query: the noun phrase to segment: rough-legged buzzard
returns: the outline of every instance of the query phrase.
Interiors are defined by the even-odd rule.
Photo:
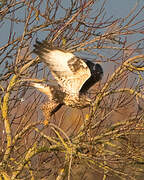
[[[85,60],[75,56],[74,54],[61,49],[50,46],[46,41],[41,42],[36,42],[34,53],[36,53],[39,57],[40,61],[42,61],[47,64],[47,65],[53,76],[56,80],[58,84],[58,86],[45,86],[39,83],[32,83],[32,85],[47,95],[50,101],[43,106],[43,110],[44,110],[47,117],[50,116],[60,108],[64,104],[72,107],[83,108],[89,106],[91,103],[91,101],[86,95],[87,90],[102,78],[103,72],[102,67],[98,64],[96,64],[88,60]]]

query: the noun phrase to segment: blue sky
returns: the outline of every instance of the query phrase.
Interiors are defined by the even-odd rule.
[[[119,17],[123,17],[127,15],[130,11],[136,4],[137,2],[138,4],[137,10],[138,9],[144,5],[144,0],[108,0],[106,4],[107,9],[110,15],[112,15],[118,18]]]
[[[107,0],[105,5],[106,13],[107,13],[106,16],[107,18],[113,16],[113,19],[122,18],[126,17],[133,8],[134,8],[137,2],[137,8],[135,9],[139,10],[143,5],[144,7],[144,0]],[[0,47],[6,43],[7,43],[8,39],[9,32],[10,30],[10,24],[8,20],[6,20],[5,19],[4,24],[0,30]],[[20,25],[18,22],[17,24],[15,23],[14,29],[16,36],[14,37],[18,37],[23,34],[22,33],[24,29],[23,25]],[[41,40],[45,39],[45,38],[47,34],[46,30],[45,32],[44,32],[43,30],[42,35],[38,33],[38,38]],[[26,12],[22,9],[20,9],[17,15],[19,17],[17,18],[24,17],[25,13]],[[68,7],[66,6],[70,5],[71,0],[62,0],[63,6]],[[136,35],[133,39],[131,37],[128,39],[132,41],[142,37],[140,36],[142,35]],[[96,6],[101,6],[99,5],[102,3],[104,2],[101,0],[97,0]],[[137,20],[139,20],[144,18],[144,9],[142,14],[141,12],[141,16],[137,17],[140,18]],[[94,14],[95,12],[95,8],[93,12]],[[44,2],[46,2],[45,0]],[[97,8],[99,7],[95,7]],[[1,26],[1,22],[0,24]]]
[[[135,6],[136,2],[138,3],[137,9],[140,9],[143,5],[144,7],[144,0],[107,0],[106,3],[105,8],[106,6],[107,16],[113,16],[114,18],[118,18],[127,16],[131,9]],[[0,28],[0,39],[1,43],[0,48],[2,44],[6,41],[7,41],[7,39],[9,31],[9,23],[5,21],[5,26],[4,24],[3,28]],[[15,27],[16,34],[20,35],[22,33],[23,29],[23,27],[21,27],[17,25],[16,24],[16,29]],[[64,3],[62,3],[66,6],[68,5],[68,1],[70,0],[63,0]],[[24,16],[25,12],[21,12],[20,11],[19,16]],[[98,2],[102,2],[104,1],[100,1]]]

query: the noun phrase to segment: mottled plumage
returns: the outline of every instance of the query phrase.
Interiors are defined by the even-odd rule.
[[[34,53],[35,53],[39,56],[39,60],[47,64],[47,65],[53,76],[56,80],[58,84],[58,86],[45,86],[41,84],[37,83],[32,83],[32,85],[48,96],[50,101],[47,105],[49,107],[51,101],[53,108],[50,108],[49,113],[51,115],[55,112],[64,104],[68,105],[73,107],[82,108],[86,107],[90,105],[91,101],[86,95],[87,90],[102,78],[103,72],[102,68],[99,64],[95,64],[92,62],[87,60],[79,59],[81,58],[75,56],[74,54],[67,51],[52,47],[45,41],[41,42],[43,43],[38,42],[36,43]],[[47,109],[49,108],[45,108],[43,109]],[[46,105],[43,106],[46,107]]]

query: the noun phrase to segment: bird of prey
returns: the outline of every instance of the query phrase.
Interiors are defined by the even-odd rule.
[[[40,91],[44,93],[48,96],[49,100],[49,103],[46,103],[43,107],[44,112],[45,110],[45,116],[49,117],[59,109],[60,109],[62,105],[67,105],[73,107],[82,108],[90,106],[91,102],[91,98],[90,100],[86,95],[87,90],[91,87],[102,78],[103,72],[103,71],[102,67],[98,64],[96,64],[88,60],[82,59],[76,56],[72,53],[55,47],[53,47],[45,41],[42,42],[36,41],[34,52],[35,53],[39,56],[39,60],[43,62],[47,65],[53,76],[57,82],[57,86],[53,85],[48,85],[48,86],[40,84],[41,83],[32,83],[32,85]]]

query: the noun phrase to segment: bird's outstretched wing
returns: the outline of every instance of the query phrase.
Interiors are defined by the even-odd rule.
[[[72,95],[78,95],[80,90],[82,86],[85,82],[91,75],[90,69],[89,68],[85,62],[81,59],[77,57],[72,53],[61,50],[56,48],[52,48],[46,41],[41,42],[43,43],[38,42],[36,43],[34,53],[35,53],[40,57],[40,61],[42,61],[46,63],[51,71],[51,72],[56,80],[57,80],[58,84],[62,87],[63,91]]]

